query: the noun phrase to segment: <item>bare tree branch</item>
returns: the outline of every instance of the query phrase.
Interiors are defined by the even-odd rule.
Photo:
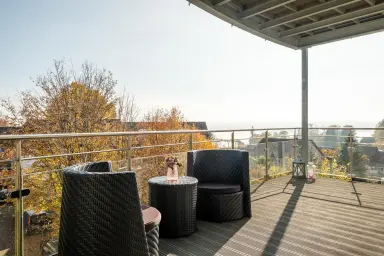
[[[139,116],[140,110],[135,100],[135,96],[127,92],[126,88],[124,88],[123,92],[121,97],[118,98],[117,103],[117,117],[123,122],[133,122],[137,121]]]

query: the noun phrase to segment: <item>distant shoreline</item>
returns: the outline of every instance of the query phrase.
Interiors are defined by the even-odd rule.
[[[281,128],[288,127],[286,128],[295,127],[301,127],[301,124],[294,123],[262,122],[264,123],[258,122],[207,122],[208,130],[220,130],[243,129],[251,129],[252,127],[256,129],[277,128]],[[342,126],[347,125],[351,125],[357,128],[361,127],[368,128],[372,127],[373,128],[377,125],[373,122],[347,122],[343,123],[329,122],[327,123],[321,123],[321,125],[316,125],[314,127],[322,130],[327,129],[330,125],[335,124]],[[250,138],[250,132],[235,132],[235,139],[245,140]],[[365,137],[369,137],[373,135],[373,131],[367,130],[362,131],[357,131],[356,134],[358,138]],[[225,133],[214,133],[214,136],[219,139],[231,139],[231,135],[229,132]],[[290,135],[294,132],[287,130]]]

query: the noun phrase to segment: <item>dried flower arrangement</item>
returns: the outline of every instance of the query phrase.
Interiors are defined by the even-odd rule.
[[[177,167],[179,166],[183,166],[179,162],[177,158],[178,157],[167,157],[165,163],[166,163],[167,173],[167,180],[170,181],[177,181],[178,179],[178,172]]]
[[[183,165],[179,162],[178,161],[177,157],[167,157],[165,163],[166,161],[166,166],[172,169],[173,170],[176,165],[180,167],[181,166]]]

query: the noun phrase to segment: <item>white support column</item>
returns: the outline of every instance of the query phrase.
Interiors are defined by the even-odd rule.
[[[301,156],[303,161],[307,164],[308,162],[308,144],[309,146],[308,139],[308,50],[309,49],[306,48],[302,49],[302,149]]]

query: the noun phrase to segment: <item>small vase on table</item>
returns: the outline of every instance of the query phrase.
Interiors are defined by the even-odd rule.
[[[166,159],[167,177],[167,181],[172,181],[176,182],[178,179],[178,166],[182,166],[181,165],[176,157],[169,157]]]

